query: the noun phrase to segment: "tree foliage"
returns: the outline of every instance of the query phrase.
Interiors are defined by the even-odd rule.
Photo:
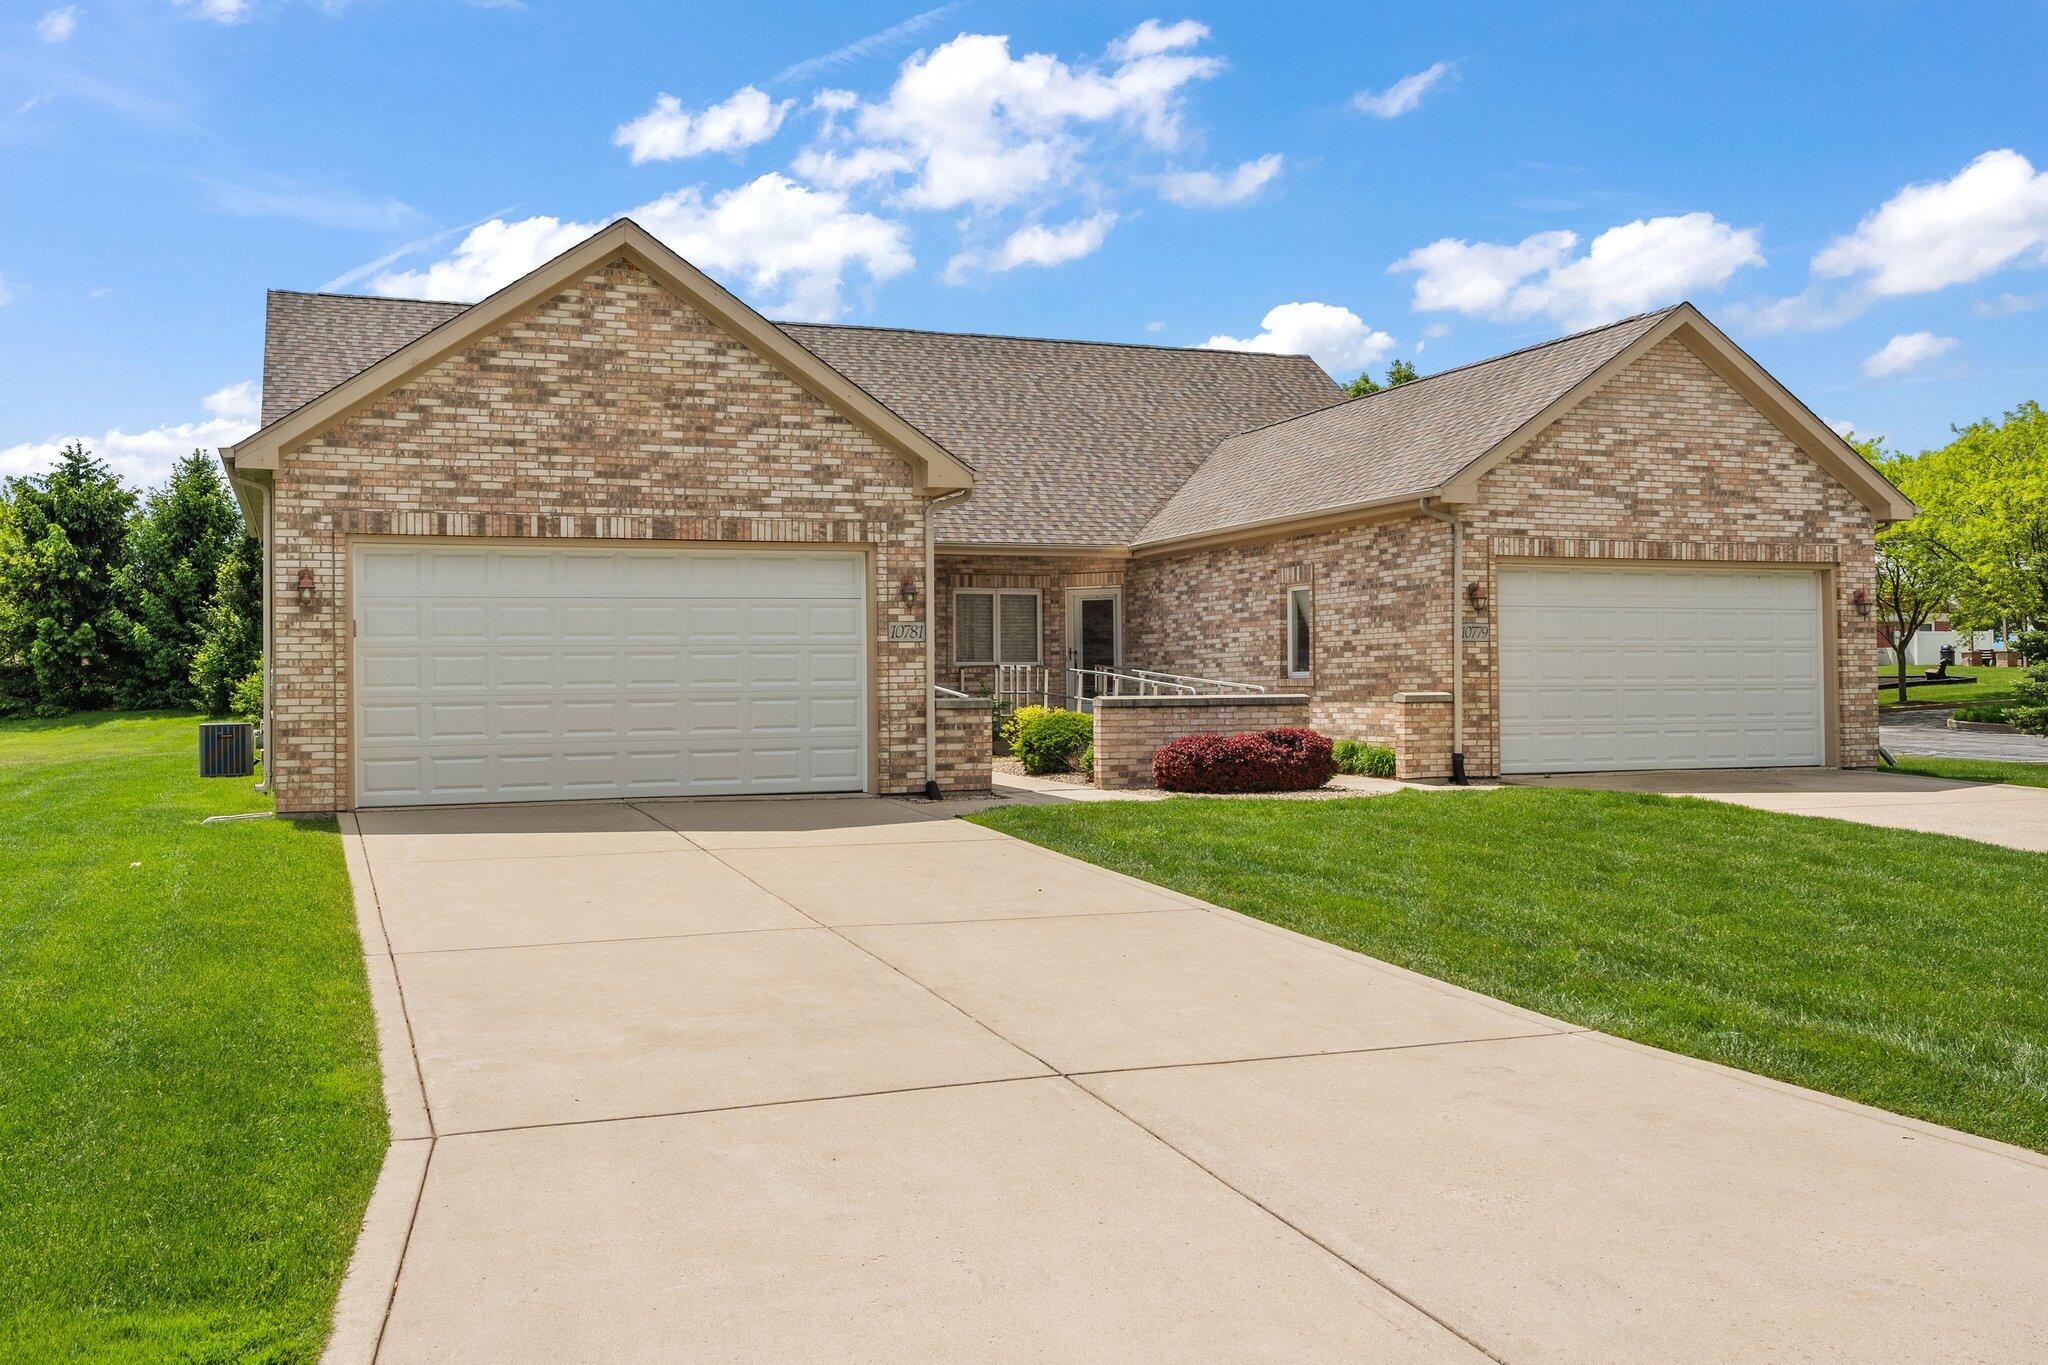
[[[2037,402],[2028,401],[1995,422],[1981,421],[1959,430],[1948,445],[1899,462],[1893,481],[1924,510],[1920,520],[1969,567],[1969,581],[1960,589],[1955,606],[1960,623],[1970,628],[2048,623],[2048,415]]]
[[[1956,603],[1972,592],[1975,579],[1967,562],[1943,540],[1943,528],[1936,520],[1922,516],[1884,528],[1877,534],[1876,597],[1880,620],[1886,625],[1896,662],[1898,696],[1901,703],[1908,698],[1908,651],[1914,634],[1938,613],[1954,611]],[[1921,478],[1920,458],[1888,454],[1876,440],[1852,441],[1852,446],[1911,497],[1911,486]]]
[[[242,533],[217,568],[214,590],[203,617],[200,643],[190,662],[190,682],[200,706],[212,715],[260,713],[261,617],[261,548],[255,537]],[[257,674],[258,706],[252,711],[237,697],[237,689],[253,674]]]
[[[198,701],[193,673],[223,564],[244,536],[239,513],[211,458],[197,450],[181,461],[165,484],[147,495],[130,528],[120,583],[129,670],[121,690],[122,705],[140,709],[186,706]],[[234,677],[247,672],[246,661]]]
[[[1407,360],[1397,359],[1390,363],[1384,383],[1374,380],[1368,371],[1362,371],[1346,388],[1347,394],[1354,399],[1414,381],[1419,376],[1414,365]]]
[[[6,481],[4,514],[0,514],[0,710],[49,714],[110,705],[120,696],[128,671],[125,613],[121,610],[119,581],[134,496],[106,466],[76,444],[66,447],[50,474]]]

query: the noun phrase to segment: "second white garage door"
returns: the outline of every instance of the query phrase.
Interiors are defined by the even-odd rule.
[[[1499,645],[1502,772],[1512,773],[1819,765],[1825,753],[1820,575],[1807,571],[1523,566],[1503,568],[1499,576]]]
[[[354,559],[356,803],[367,806],[642,796],[858,791],[865,786],[867,769],[866,633],[863,559],[842,553],[518,548],[446,545],[358,547]]]

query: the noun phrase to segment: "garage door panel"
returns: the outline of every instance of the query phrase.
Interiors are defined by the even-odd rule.
[[[1822,618],[1818,574],[1792,571],[1728,569],[1507,566],[1498,577],[1501,753],[1505,772],[1819,763],[1824,753]]]
[[[355,563],[358,802],[367,805],[664,794],[859,790],[867,774],[862,558],[836,553],[361,547]]]

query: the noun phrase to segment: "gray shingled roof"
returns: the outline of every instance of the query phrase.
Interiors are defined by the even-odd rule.
[[[990,544],[1125,545],[1226,436],[1337,402],[1343,394],[1311,359],[1294,356],[812,324],[782,324],[787,333],[976,470],[974,495],[939,509],[936,526],[941,540]],[[460,304],[272,291],[267,308],[262,416],[267,425],[464,310]]]
[[[1434,491],[1650,329],[1671,311],[1664,309],[1426,378],[1230,437],[1150,519],[1133,543],[1152,544]]]

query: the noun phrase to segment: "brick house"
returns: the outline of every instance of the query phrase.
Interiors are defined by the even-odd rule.
[[[273,292],[266,321],[263,428],[221,456],[266,548],[269,772],[281,810],[576,797],[948,788],[985,784],[987,707],[949,694],[1026,689],[1098,701],[1108,780],[1141,781],[1151,744],[1177,731],[1264,717],[1395,744],[1404,774],[1873,762],[1877,730],[1867,654],[1874,527],[1913,511],[1866,463],[1687,304],[1349,401],[1307,357],[769,322],[626,220],[475,305]]]

